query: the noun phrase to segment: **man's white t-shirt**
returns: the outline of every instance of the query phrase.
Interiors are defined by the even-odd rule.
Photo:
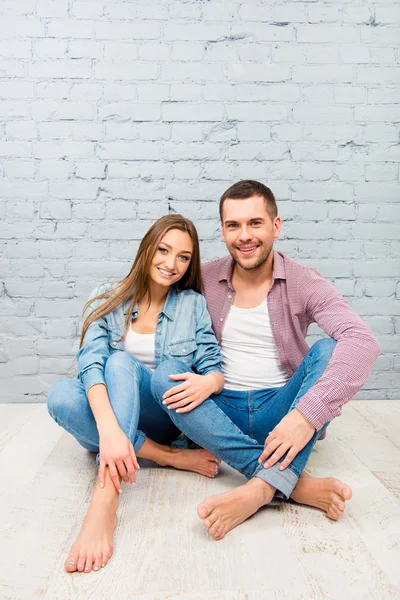
[[[265,299],[259,306],[252,308],[239,308],[231,305],[222,333],[221,350],[223,358],[222,365],[222,371],[225,378],[224,388],[234,390],[250,390],[283,387],[289,378],[280,365],[270,323],[267,303]]]

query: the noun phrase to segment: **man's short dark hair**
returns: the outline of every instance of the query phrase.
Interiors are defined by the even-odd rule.
[[[226,199],[246,199],[255,196],[259,196],[263,197],[266,209],[272,220],[278,215],[276,200],[273,193],[268,187],[261,183],[253,180],[243,180],[234,184],[224,192],[220,199],[219,208],[220,218],[222,223],[223,204]]]

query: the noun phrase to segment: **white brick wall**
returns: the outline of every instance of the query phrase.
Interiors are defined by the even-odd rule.
[[[44,401],[47,388],[60,377],[73,374],[80,311],[89,291],[100,282],[126,274],[141,237],[153,220],[172,209],[193,218],[201,234],[203,258],[219,257],[224,251],[218,235],[217,198],[237,178],[259,178],[275,191],[285,223],[279,247],[332,280],[376,333],[384,351],[359,398],[400,398],[399,335],[400,331],[399,236],[400,10],[396,0],[357,2],[349,0],[306,1],[260,0],[120,0],[3,0],[0,4],[0,243],[0,397],[2,401]]]

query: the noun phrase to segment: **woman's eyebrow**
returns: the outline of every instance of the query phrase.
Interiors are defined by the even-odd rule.
[[[178,253],[181,253],[190,254],[191,256],[192,252],[188,250],[183,250]],[[168,244],[164,242],[160,242],[160,244],[162,244],[166,246],[167,248],[172,249],[172,247]]]

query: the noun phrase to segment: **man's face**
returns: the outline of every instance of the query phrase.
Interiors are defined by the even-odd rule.
[[[223,204],[222,225],[222,237],[230,254],[236,263],[245,270],[256,270],[263,266],[271,255],[274,240],[280,236],[281,222],[279,216],[272,220],[266,209],[264,199],[260,196],[253,196],[247,199],[226,199]]]

